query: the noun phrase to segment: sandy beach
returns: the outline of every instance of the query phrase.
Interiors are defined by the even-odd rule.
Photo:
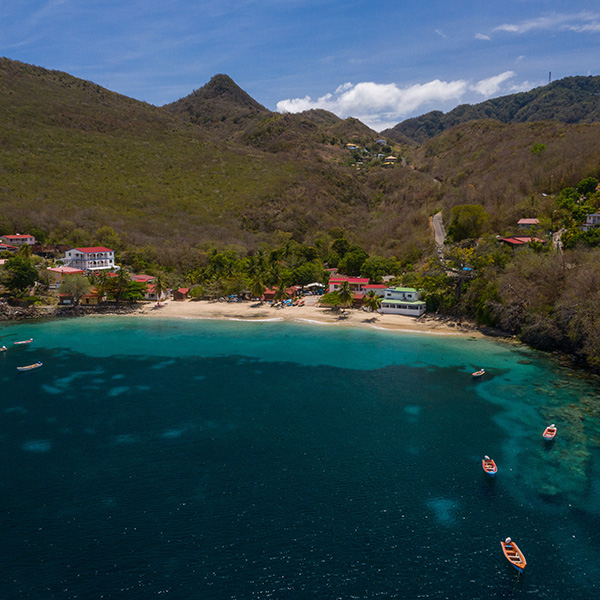
[[[169,301],[160,305],[153,303],[143,305],[134,315],[145,317],[203,319],[222,319],[248,321],[288,321],[318,325],[337,326],[358,326],[397,331],[416,332],[427,334],[479,337],[484,336],[481,332],[468,323],[458,324],[432,316],[424,315],[419,318],[399,315],[372,313],[357,309],[335,310],[318,306],[316,297],[306,297],[304,306],[298,307],[274,308],[267,304],[248,301],[240,302],[196,301]]]

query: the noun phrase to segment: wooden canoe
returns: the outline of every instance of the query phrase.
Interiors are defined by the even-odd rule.
[[[42,362],[38,362],[33,364],[20,367],[16,367],[18,371],[23,372],[33,370],[38,368],[42,366],[43,364]]]
[[[549,441],[553,440],[557,432],[557,427],[553,424],[545,428],[543,435],[544,440]]]
[[[520,572],[523,572],[526,566],[526,560],[523,554],[515,542],[513,542],[509,537],[505,541],[501,541],[501,544],[503,552],[508,561]]]
[[[482,460],[482,466],[485,473],[491,477],[494,477],[497,472],[497,467],[494,460],[486,456]]]

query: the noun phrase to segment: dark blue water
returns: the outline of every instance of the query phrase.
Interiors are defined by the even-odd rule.
[[[261,324],[102,318],[4,327],[0,341],[10,349],[0,355],[2,385],[0,439],[2,453],[0,511],[2,517],[0,599],[97,598],[257,599],[446,598],[599,598],[600,583],[600,408],[596,381],[558,366],[555,361],[520,348],[490,341],[275,323]],[[521,576],[503,559],[499,541],[510,535],[524,551],[529,565]],[[490,454],[500,469],[494,481],[482,474],[481,457]],[[558,424],[557,441],[545,445],[540,434],[550,421]],[[38,371],[18,374],[15,366],[44,361]],[[484,365],[488,375],[474,383],[469,373]],[[12,341],[34,336],[31,347],[11,347]]]

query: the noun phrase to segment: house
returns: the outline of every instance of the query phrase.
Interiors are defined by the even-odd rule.
[[[265,289],[262,299],[264,301],[273,301],[278,288],[276,287],[271,289],[269,288]],[[293,286],[286,289],[286,293],[288,298],[294,299],[297,295],[299,290],[299,286]]]
[[[114,256],[114,251],[105,247],[85,247],[83,248],[74,248],[65,252],[65,258],[61,261],[67,266],[82,269],[87,272],[92,272],[115,269]]]
[[[426,304],[421,299],[421,292],[413,288],[395,287],[390,287],[385,290],[385,295],[380,307],[379,312],[389,314],[398,314],[418,317],[425,313],[426,309]]]
[[[173,299],[176,301],[183,301],[190,298],[189,297],[190,288],[179,288],[173,292]]]
[[[359,146],[357,144],[353,143],[347,143],[346,145],[346,149],[351,150],[358,150],[359,148]]]
[[[387,140],[385,139],[379,139],[375,141],[377,142],[376,143],[381,146],[387,145]]]
[[[62,284],[66,277],[77,275],[85,275],[85,271],[82,269],[74,268],[72,267],[63,266],[59,267],[50,267],[46,269],[48,276],[49,282],[49,286],[52,290],[58,288]]]
[[[384,163],[387,164],[395,164],[397,161],[397,157],[391,155],[384,158]]]
[[[332,292],[338,290],[342,283],[346,281],[348,282],[350,289],[354,292],[361,292],[364,285],[368,285],[370,279],[366,278],[355,278],[337,274],[334,276],[330,277],[329,284],[329,292]]]
[[[16,253],[15,252],[19,249],[15,246],[14,246],[6,244],[0,244],[0,252],[5,251]]]
[[[368,284],[362,286],[362,291],[366,294],[370,292],[370,291],[374,291],[377,296],[385,297],[385,291],[390,286],[383,284]]]
[[[33,246],[36,242],[34,236],[27,234],[15,234],[11,235],[7,235],[0,237],[5,243],[19,247],[26,244]]]
[[[532,242],[536,242],[544,244],[547,241],[536,237],[524,236],[513,236],[505,238],[500,238],[500,242],[501,241],[513,247],[517,247],[526,245]]]
[[[79,305],[98,305],[101,303],[102,299],[97,291],[93,287],[92,290],[87,294],[82,295],[79,301]],[[59,294],[59,300],[58,304],[64,306],[70,306],[75,305],[75,300],[72,294]]]
[[[144,298],[146,300],[160,302],[164,300],[168,297],[168,291],[164,291],[159,294],[157,294],[154,284],[148,284],[147,287]]]
[[[586,220],[585,224],[581,225],[580,228],[582,231],[586,231],[590,230],[600,226],[600,213],[595,213],[586,215]]]
[[[528,229],[532,227],[535,227],[539,225],[539,219],[535,218],[523,218],[518,221],[518,225],[519,229]]]
[[[136,275],[132,275],[130,276],[132,281],[149,284],[154,282],[156,278],[157,277],[143,274],[140,274]]]

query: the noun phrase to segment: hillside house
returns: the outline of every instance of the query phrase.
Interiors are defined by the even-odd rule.
[[[15,252],[19,249],[15,246],[6,244],[1,244],[0,242],[0,252],[5,251],[16,253]]]
[[[547,241],[536,237],[526,236],[513,236],[505,238],[500,238],[500,242],[501,241],[514,248],[524,246],[532,242],[538,242],[543,244]]]
[[[524,229],[529,229],[533,227],[537,227],[539,224],[539,219],[535,218],[523,218],[518,221],[518,225],[519,229],[523,230]]]
[[[65,257],[62,261],[64,265],[84,270],[86,272],[95,272],[115,269],[114,255],[114,251],[105,247],[85,247],[83,248],[74,248],[65,252]]]
[[[426,312],[426,306],[425,302],[421,300],[421,292],[413,288],[395,287],[385,289],[385,296],[378,311],[385,314],[396,314],[419,317]]]
[[[169,290],[161,292],[160,294],[157,293],[154,284],[148,284],[147,287],[144,298],[149,301],[154,301],[159,302],[163,301],[167,298],[169,294]]]
[[[358,150],[359,148],[359,146],[357,144],[353,143],[347,143],[346,145],[346,149],[351,150]]]
[[[66,266],[62,266],[60,267],[50,267],[46,269],[48,275],[49,285],[49,289],[58,289],[67,277],[75,275],[85,275],[85,270]]]
[[[594,213],[586,215],[586,221],[583,225],[579,226],[582,231],[586,231],[597,228],[600,224],[600,213]]]
[[[35,243],[35,237],[31,235],[27,234],[15,234],[11,235],[5,235],[0,238],[7,244],[19,247],[25,245],[25,244],[33,246]]]

